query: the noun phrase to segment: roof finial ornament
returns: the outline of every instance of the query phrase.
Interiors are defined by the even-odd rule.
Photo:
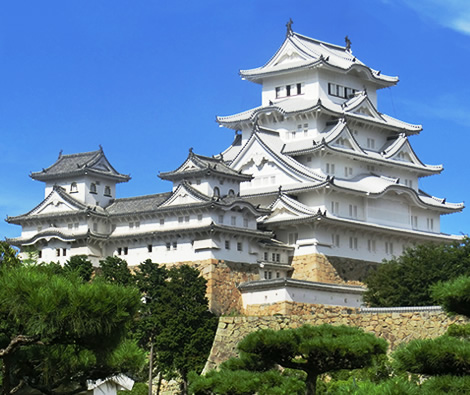
[[[287,29],[286,33],[286,37],[288,37],[293,34],[292,26],[293,22],[291,18],[290,18],[288,22],[286,24]]]
[[[190,155],[193,154],[193,147],[190,147],[189,149],[189,153]]]
[[[279,185],[278,192],[279,197],[282,193],[282,185]]]
[[[99,148],[100,152],[103,152],[103,148],[101,144],[99,144]]]
[[[60,159],[61,158],[63,153],[63,149],[61,149],[59,153],[58,159],[59,158]]]
[[[345,37],[346,48],[346,52],[347,51],[351,52],[351,41],[348,36],[347,34]]]

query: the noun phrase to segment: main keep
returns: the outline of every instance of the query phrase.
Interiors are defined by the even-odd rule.
[[[169,266],[185,263],[198,267],[208,281],[208,294],[213,311],[247,310],[248,306],[286,302],[356,306],[360,304],[362,289],[358,285],[370,269],[385,258],[401,254],[405,247],[424,242],[450,242],[460,237],[440,233],[440,215],[462,211],[463,205],[435,197],[419,189],[419,178],[441,173],[443,166],[423,164],[412,149],[408,137],[419,133],[423,128],[394,118],[377,111],[377,90],[397,84],[398,79],[369,68],[353,55],[348,38],[345,47],[326,43],[293,32],[289,25],[284,43],[264,66],[239,72],[241,77],[261,86],[261,106],[237,114],[217,117],[219,125],[236,131],[234,142],[221,154],[208,158],[191,152],[178,169],[160,174],[160,178],[173,183],[171,192],[128,198],[116,198],[116,184],[129,181],[130,177],[115,170],[101,150],[60,156],[55,163],[30,177],[45,183],[45,199],[28,213],[6,220],[22,226],[22,236],[8,241],[24,250],[31,246],[39,252],[40,260],[65,262],[71,255],[85,254],[95,263],[109,255],[121,256],[133,267],[146,259]]]

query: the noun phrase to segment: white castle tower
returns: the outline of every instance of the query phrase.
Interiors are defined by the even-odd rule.
[[[401,254],[405,247],[424,242],[448,242],[459,237],[440,233],[440,215],[462,211],[463,204],[448,203],[445,198],[436,198],[419,189],[419,178],[440,173],[443,166],[423,164],[411,147],[408,137],[420,133],[421,125],[413,125],[381,113],[377,108],[377,90],[397,84],[399,78],[387,76],[367,66],[353,55],[348,37],[344,47],[330,44],[292,32],[290,21],[284,43],[264,66],[240,72],[241,78],[262,85],[261,106],[233,115],[216,118],[220,125],[240,132],[231,146],[221,155],[233,169],[253,175],[253,180],[241,183],[241,195],[254,203],[270,209],[272,213],[258,220],[261,226],[274,231],[279,240],[295,247],[293,262],[295,278],[336,282],[339,276],[346,280],[362,280],[371,263]]]

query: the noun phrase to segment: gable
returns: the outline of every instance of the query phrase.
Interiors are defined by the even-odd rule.
[[[196,195],[190,191],[183,185],[179,185],[177,189],[174,192],[166,201],[162,203],[159,207],[168,207],[173,206],[188,205],[202,203],[208,201]]]
[[[58,213],[78,211],[82,208],[74,204],[66,200],[55,190],[48,195],[44,201],[29,213],[29,215],[49,215]]]
[[[302,182],[313,182],[312,177],[308,175],[309,170],[292,158],[278,155],[264,147],[257,138],[252,138],[241,151],[232,163],[231,167],[246,174],[251,174],[254,178],[251,182],[251,186],[263,186],[271,184],[275,185],[284,184],[292,184]],[[296,162],[291,164],[290,162]]]
[[[297,62],[301,62],[309,59],[310,57],[306,55],[306,53],[302,51],[290,41],[286,40],[284,44],[274,56],[264,67],[265,68],[279,66],[289,63]]]

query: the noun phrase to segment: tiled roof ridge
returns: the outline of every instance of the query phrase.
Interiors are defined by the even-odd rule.
[[[152,194],[142,195],[131,197],[126,197],[118,198],[114,199],[113,203],[124,201],[139,200],[149,199],[149,198],[162,196],[166,194],[170,195],[173,193],[170,191],[166,191],[168,192],[163,192]]]

